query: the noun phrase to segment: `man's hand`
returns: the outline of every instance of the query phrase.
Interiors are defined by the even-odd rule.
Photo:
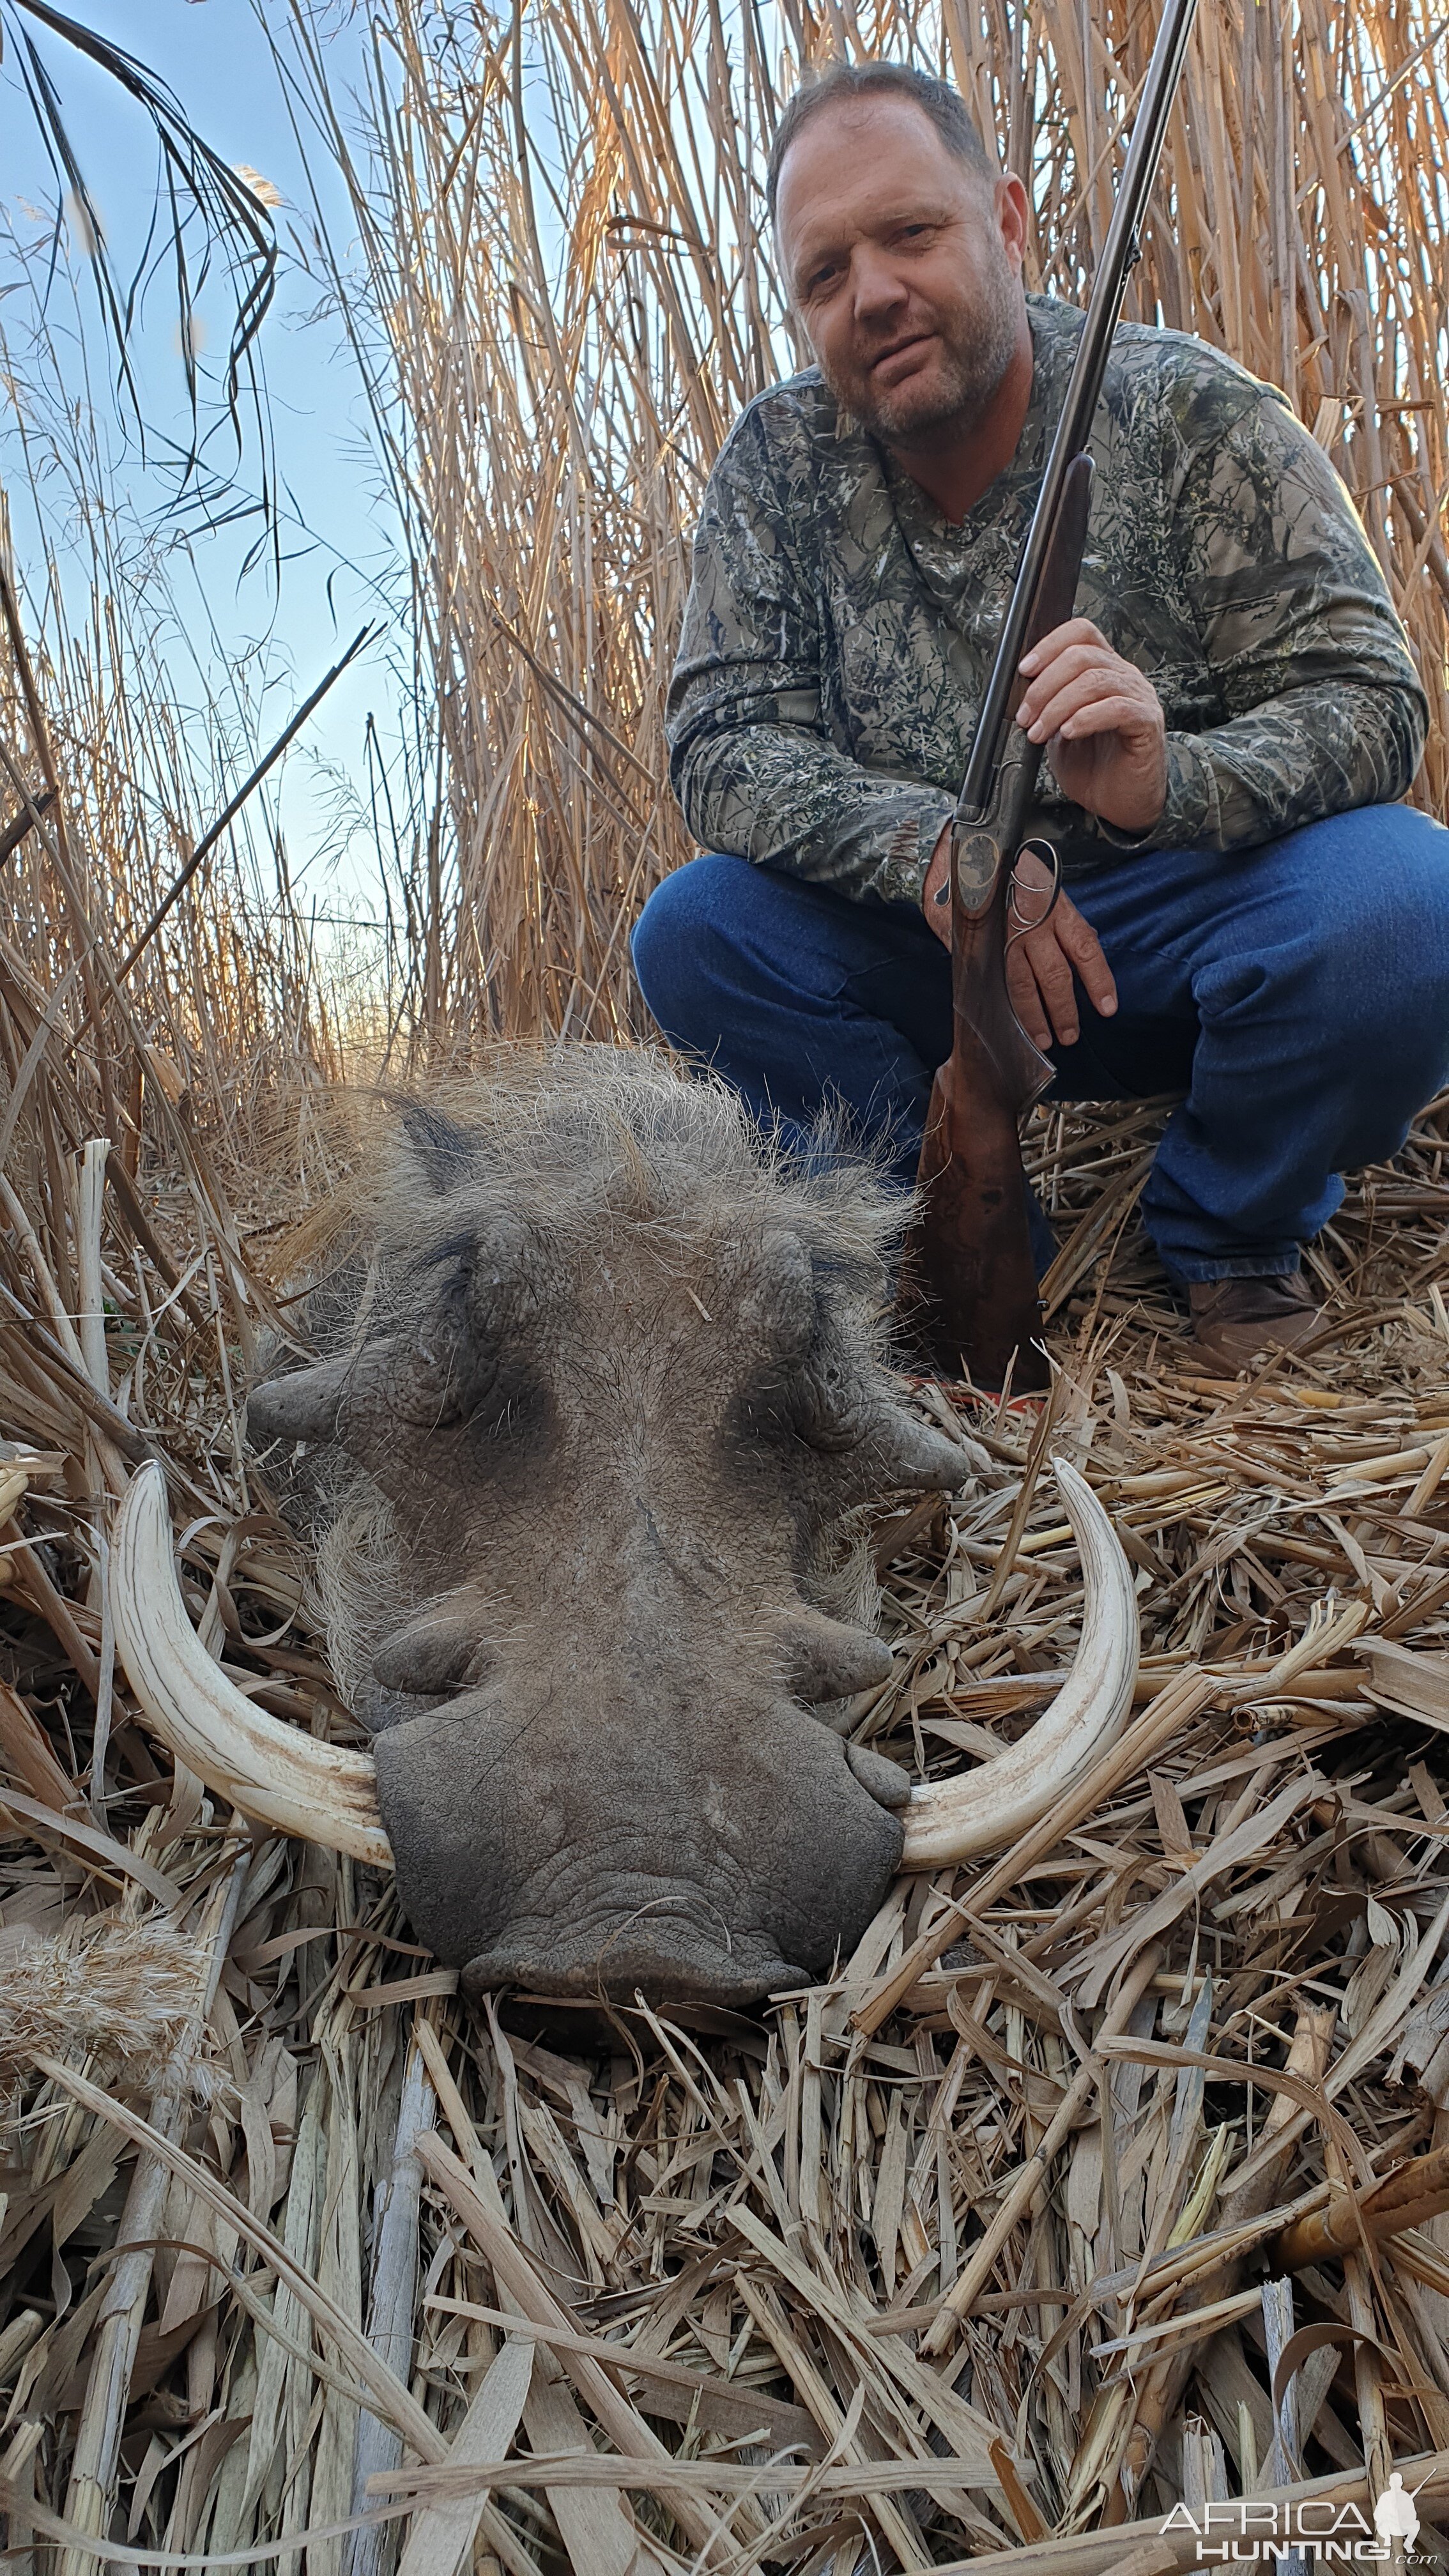
[[[1164,712],[1153,686],[1137,668],[1114,652],[1091,621],[1075,617],[1052,631],[1021,661],[1020,672],[1030,683],[1017,709],[1017,721],[1033,742],[1047,744],[1049,763],[1063,794],[1116,829],[1134,835],[1147,832],[1162,814],[1167,784]]]
[[[1023,921],[1041,920],[1041,926],[1015,938],[1006,953],[1006,979],[1013,1010],[1031,1040],[1045,1051],[1053,1041],[1073,1045],[1080,1034],[1073,979],[1074,969],[1097,1012],[1110,1018],[1117,1009],[1116,986],[1095,933],[1063,892],[1045,919],[1041,919],[1053,884],[1050,871],[1033,854],[1026,853],[1017,861],[1010,928],[1019,929]],[[921,892],[926,921],[949,949],[950,925],[949,882],[951,826],[947,826],[937,841]]]

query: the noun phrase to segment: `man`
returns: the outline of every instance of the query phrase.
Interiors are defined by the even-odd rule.
[[[1449,833],[1401,803],[1422,752],[1427,704],[1377,565],[1337,476],[1279,394],[1184,334],[1122,326],[1092,433],[1096,491],[1076,615],[1027,658],[1021,720],[1047,748],[1036,828],[1058,844],[1070,893],[1009,955],[1012,1000],[1028,1033],[1053,1055],[1061,1099],[1180,1093],[1141,1203],[1150,1234],[1191,1309],[1198,1355],[1229,1370],[1316,1327],[1299,1251],[1338,1207],[1341,1170],[1393,1153],[1449,1066]],[[1023,292],[1024,188],[998,174],[955,91],[914,69],[839,65],[787,106],[769,162],[768,193],[786,285],[817,364],[749,405],[710,476],[668,716],[673,785],[705,853],[655,890],[635,934],[644,997],[671,1042],[713,1063],[764,1119],[803,1132],[831,1099],[912,1179],[934,1067],[950,1049],[948,823],[1082,320],[1077,311]]]

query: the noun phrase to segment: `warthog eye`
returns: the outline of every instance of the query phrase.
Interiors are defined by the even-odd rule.
[[[810,1360],[792,1381],[788,1392],[795,1430],[812,1447],[830,1452],[840,1452],[856,1446],[868,1435],[874,1410],[857,1374],[831,1353]]]
[[[418,1428],[441,1429],[457,1423],[473,1413],[497,1374],[497,1361],[485,1360],[461,1337],[444,1327],[421,1334],[410,1350],[400,1355],[399,1369],[384,1395],[396,1417]]]
[[[838,1454],[856,1447],[869,1436],[876,1415],[869,1394],[854,1371],[831,1355],[817,1352],[796,1366],[773,1370],[751,1390],[742,1407],[744,1425],[751,1436],[796,1442],[825,1454]]]

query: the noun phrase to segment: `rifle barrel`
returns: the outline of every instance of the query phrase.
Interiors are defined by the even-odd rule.
[[[1196,11],[1196,0],[1169,0],[1160,24],[1128,150],[1123,177],[1097,273],[1064,402],[975,733],[956,816],[958,824],[977,820],[987,807],[1004,737],[1015,704],[1017,675],[1067,475],[1076,456],[1087,446],[1129,274],[1140,255],[1138,234],[1150,200],[1182,64]]]

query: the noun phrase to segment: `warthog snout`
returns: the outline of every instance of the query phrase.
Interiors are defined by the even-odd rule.
[[[732,1692],[682,1707],[660,1692],[623,1710],[594,1700],[585,1721],[558,1693],[529,1713],[480,1693],[390,1727],[376,1739],[379,1791],[414,1926],[439,1954],[462,1965],[468,1991],[509,1985],[576,2000],[643,1991],[651,2001],[749,2005],[776,1988],[809,1984],[869,1920],[901,1858],[901,1826],[881,1797],[899,1806],[910,1792],[904,1773],[872,1756],[853,1756],[818,1719],[780,1699],[753,1702]]]

